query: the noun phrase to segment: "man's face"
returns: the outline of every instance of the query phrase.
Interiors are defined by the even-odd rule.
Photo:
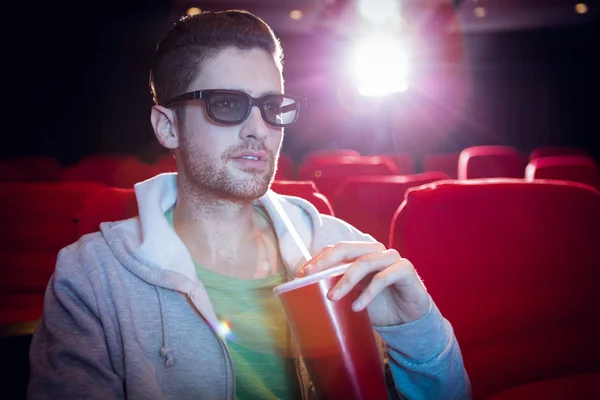
[[[267,124],[262,118],[258,108],[254,107],[246,120],[237,125],[223,125],[210,120],[203,101],[190,101],[185,104],[185,123],[180,127],[179,144],[176,154],[179,160],[179,172],[186,183],[191,184],[194,190],[209,191],[222,197],[253,198],[261,197],[267,191],[274,176],[282,140],[283,130]],[[257,49],[245,50],[230,48],[221,51],[214,59],[207,62],[187,91],[207,89],[227,89],[243,91],[254,97],[260,97],[268,93],[281,93],[283,88],[281,75],[272,57],[266,51]]]

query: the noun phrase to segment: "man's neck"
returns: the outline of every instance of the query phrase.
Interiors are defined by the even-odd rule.
[[[180,191],[173,213],[173,223],[176,231],[194,259],[206,268],[228,275],[243,278],[255,278],[268,275],[277,270],[279,256],[277,242],[274,231],[266,219],[256,212],[252,200],[225,199],[203,193],[202,198]]]
[[[249,200],[223,199],[216,196],[203,195],[202,197],[190,195],[184,192],[180,192],[173,213],[173,221],[178,235],[186,237],[193,237],[195,242],[205,243],[211,249],[222,245],[225,240],[233,244],[239,243],[252,236],[256,228],[253,202]]]

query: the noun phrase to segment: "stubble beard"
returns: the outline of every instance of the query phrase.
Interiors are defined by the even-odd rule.
[[[180,156],[187,188],[195,192],[196,196],[204,197],[210,195],[225,199],[230,198],[245,200],[253,200],[262,197],[269,189],[274,179],[278,156],[261,145],[250,146],[246,144],[230,148],[218,157],[204,153],[196,146],[183,140],[182,147],[185,151],[180,151]],[[244,151],[264,151],[267,155],[269,164],[266,171],[249,168],[244,170],[237,174],[233,173],[228,167],[232,156]]]

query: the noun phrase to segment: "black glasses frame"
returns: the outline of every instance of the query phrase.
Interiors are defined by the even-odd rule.
[[[267,94],[259,98],[254,97],[246,93],[241,91],[221,89],[204,89],[185,93],[175,97],[167,101],[164,106],[169,107],[177,103],[193,100],[203,100],[208,115],[212,120],[221,124],[230,125],[236,125],[241,123],[247,119],[251,112],[252,107],[257,106],[261,113],[262,118],[267,124],[278,127],[286,127],[295,123],[298,119],[302,108],[307,106],[307,99],[297,96],[282,94]],[[210,99],[212,95],[223,94],[229,94],[242,95],[248,99],[248,107],[244,115],[239,120],[231,121],[224,120],[216,117],[212,111]],[[274,96],[279,96],[292,99],[297,103],[281,107],[281,111],[285,112],[296,108],[296,113],[292,122],[282,124],[267,120],[263,104]]]

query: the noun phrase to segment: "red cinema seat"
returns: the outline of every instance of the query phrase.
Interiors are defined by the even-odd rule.
[[[290,156],[284,153],[280,153],[278,164],[275,177],[276,180],[293,180],[295,177],[295,168],[294,163]]]
[[[524,178],[525,170],[527,163],[527,157],[517,150],[508,146],[473,146],[465,149],[459,154],[458,169],[458,179],[473,179],[502,177],[509,178]]]
[[[120,188],[133,188],[135,184],[144,181],[153,177],[159,173],[159,171],[156,165],[144,162],[136,158],[132,157],[133,158],[126,158],[117,164],[115,168],[111,184],[109,186]]]
[[[0,182],[22,182],[26,181],[25,174],[21,170],[14,166],[6,162],[0,162]]]
[[[63,171],[63,181],[88,181],[99,182],[109,186],[116,186],[118,179],[117,174],[123,171],[121,166],[137,164],[138,160],[136,156],[127,154],[97,154],[85,156],[75,164],[65,167]]]
[[[523,385],[500,392],[485,399],[488,400],[527,400],[534,399],[557,400],[571,399],[584,400],[595,400],[600,399],[600,373],[591,373],[589,374],[582,374],[541,381]]]
[[[397,173],[401,175],[409,175],[415,173],[415,162],[414,158],[410,155],[406,154],[385,154],[384,157],[390,158],[395,164],[397,168]]]
[[[313,181],[284,181],[286,180],[277,181],[277,180],[272,183],[271,188],[274,192],[279,194],[293,196],[302,198],[312,203],[321,214],[334,215],[333,209],[328,199],[322,194],[318,190]]]
[[[107,187],[102,190],[92,193],[84,199],[83,206],[75,215],[76,227],[76,234],[78,238],[86,234],[98,231],[99,227],[102,222],[118,221],[134,217],[138,215],[137,199],[133,188],[125,188]]]
[[[41,316],[43,311],[44,294],[44,290],[32,291],[15,292],[4,289],[0,294],[0,331],[6,327],[12,330],[16,328],[20,331],[16,333],[23,334],[23,329],[32,333],[37,322]]]
[[[431,154],[425,157],[423,164],[423,171],[425,172],[438,171],[447,174],[450,178],[454,179],[458,179],[458,162],[460,153],[438,153],[436,154]]]
[[[525,179],[529,181],[536,179],[549,179],[571,181],[587,184],[600,190],[600,169],[594,159],[588,156],[574,155],[570,156],[553,156],[536,158],[529,162],[525,171]]]
[[[528,182],[517,179],[486,179],[462,181],[445,181],[408,189],[405,201],[398,210],[392,223],[392,245],[414,265],[442,313],[452,324],[461,348],[476,400],[521,385],[599,371],[600,345],[598,334],[600,321],[600,192],[586,185],[557,181]]]
[[[558,156],[571,155],[575,155],[590,156],[589,152],[586,148],[574,146],[540,146],[535,148],[530,152],[529,157],[529,161],[542,157]]]
[[[57,182],[53,183],[1,183],[0,188],[4,196],[0,197],[0,205],[5,211],[0,218],[0,256],[4,264],[0,271],[0,291],[43,290],[55,266],[58,250],[76,241],[76,231],[72,216],[83,206],[83,200],[90,192],[106,187],[102,184],[90,182]]]
[[[360,152],[350,149],[322,149],[320,150],[314,150],[309,152],[303,157],[302,162],[303,164],[312,162],[318,160],[336,158],[347,156],[361,156]]]
[[[162,173],[177,172],[176,160],[172,153],[169,152],[161,156],[155,161],[155,165],[158,173]]]
[[[386,157],[374,156],[342,156],[344,157],[316,160],[303,164],[299,167],[298,176],[298,180],[310,180],[314,181],[320,193],[322,193],[329,199],[333,198],[338,187],[346,178],[361,175],[397,175],[398,170],[393,160]]]
[[[440,172],[425,173],[408,175],[378,176],[359,176],[348,178],[342,183],[332,200],[334,211],[336,216],[352,225],[361,231],[369,234],[384,245],[389,246],[390,228],[393,216],[404,199],[405,193],[408,188],[445,179],[451,179],[447,175]]]
[[[5,162],[20,170],[24,177],[24,180],[30,182],[56,182],[62,180],[62,171],[63,167],[57,159],[51,156],[43,155],[24,155],[22,156],[14,156],[2,161]]]

